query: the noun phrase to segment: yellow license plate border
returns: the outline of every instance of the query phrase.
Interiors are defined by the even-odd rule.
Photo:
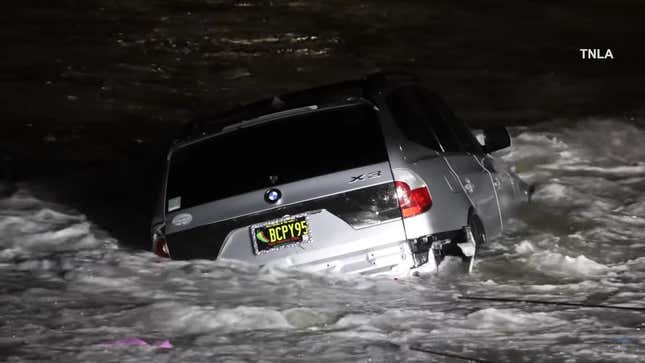
[[[255,224],[249,228],[250,236],[252,241],[253,251],[256,255],[271,253],[287,248],[300,246],[312,242],[312,234],[309,214],[305,213],[303,214],[291,215]],[[261,249],[259,246],[258,237],[256,233],[257,229],[275,225],[280,225],[303,218],[307,225],[307,233],[303,235],[301,241],[284,242],[268,248]]]

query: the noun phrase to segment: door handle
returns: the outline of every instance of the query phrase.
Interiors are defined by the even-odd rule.
[[[469,178],[464,178],[464,188],[467,192],[472,194],[474,191],[475,186],[474,185]]]
[[[495,189],[500,190],[502,186],[501,180],[496,176],[494,176],[493,179],[493,184],[495,188]]]

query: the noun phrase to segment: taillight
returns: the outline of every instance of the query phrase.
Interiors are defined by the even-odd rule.
[[[394,169],[396,191],[403,218],[406,218],[418,215],[427,211],[432,207],[432,198],[428,188],[424,181],[419,176],[407,169]]]
[[[158,228],[153,234],[152,238],[153,240],[153,252],[160,257],[169,258],[171,257],[167,242],[163,233],[162,228]]]
[[[395,184],[400,207],[403,217],[406,218],[420,214],[430,209],[432,205],[432,199],[426,186],[414,189],[411,189],[407,183],[396,180]]]

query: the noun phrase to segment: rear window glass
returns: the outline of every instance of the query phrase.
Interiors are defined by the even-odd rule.
[[[345,107],[319,111],[272,121],[227,133],[180,148],[172,153],[167,185],[167,211],[173,211],[244,193],[277,185],[376,163],[386,161],[387,154],[381,129],[376,112],[369,105],[354,105]]]

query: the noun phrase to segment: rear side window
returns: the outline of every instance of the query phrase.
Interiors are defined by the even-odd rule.
[[[272,121],[213,137],[175,150],[171,157],[168,177],[166,198],[168,211],[183,209],[251,191],[268,188],[273,185],[291,182],[385,161],[387,160],[387,153],[376,111],[368,105],[353,105],[345,107],[319,111]]]
[[[394,91],[388,96],[387,101],[388,106],[396,123],[406,138],[412,141],[436,151],[442,151],[435,136],[432,131],[428,126],[427,115],[421,104],[418,92],[415,87],[403,87]]]
[[[465,126],[464,122],[457,118],[449,107],[436,95],[425,89],[421,89],[421,96],[424,101],[424,107],[429,117],[430,122],[446,152],[469,152],[473,154],[483,154],[481,146],[474,137],[470,130]]]

